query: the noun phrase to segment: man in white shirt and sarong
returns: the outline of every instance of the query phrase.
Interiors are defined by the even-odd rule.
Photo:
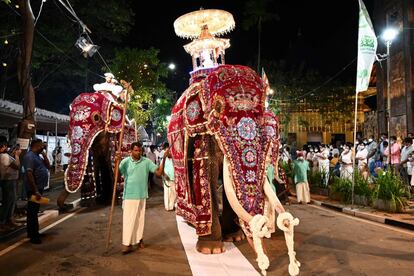
[[[341,168],[340,169],[340,177],[346,179],[351,180],[352,182],[353,172],[353,154],[351,148],[351,146],[348,142],[344,147],[344,149],[340,157]]]
[[[328,149],[325,145],[321,145],[320,150],[321,151],[318,155],[317,153],[318,160],[319,172],[321,173],[323,180],[323,185],[326,187],[328,185],[329,177],[329,147]]]
[[[174,179],[174,170],[171,152],[167,152],[165,156],[164,174],[163,178],[164,196],[164,204],[166,211],[170,211],[174,210],[176,195]],[[167,143],[163,145],[165,146],[163,147],[169,147],[168,143]]]

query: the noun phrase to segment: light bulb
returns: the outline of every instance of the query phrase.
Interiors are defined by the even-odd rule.
[[[2,63],[3,67],[7,67],[7,63],[4,62]]]
[[[4,41],[4,44],[8,44],[9,43],[7,39]]]

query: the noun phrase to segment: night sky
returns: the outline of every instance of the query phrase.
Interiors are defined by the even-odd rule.
[[[287,61],[289,65],[305,62],[306,68],[318,71],[326,80],[337,73],[354,59],[353,64],[339,74],[336,80],[342,80],[344,84],[351,85],[355,84],[357,48],[358,18],[359,9],[358,0],[335,1],[319,0],[310,1],[282,0],[269,0],[268,5],[269,12],[279,14],[280,20],[276,21],[264,22],[262,26],[262,60]],[[180,94],[188,87],[189,73],[192,69],[191,58],[182,47],[191,41],[180,38],[175,35],[173,24],[176,19],[182,15],[202,8],[207,9],[220,9],[225,10],[233,14],[236,26],[233,31],[222,37],[230,39],[231,46],[226,52],[226,64],[250,65],[256,69],[257,51],[257,28],[247,31],[242,28],[246,1],[216,0],[201,1],[191,0],[170,0],[168,1],[134,1],[132,8],[135,14],[135,23],[130,33],[117,48],[128,47],[134,47],[144,49],[151,47],[160,49],[159,59],[163,62],[168,63],[172,62],[176,64],[176,71],[165,80],[167,87]],[[37,93],[36,103],[38,107],[61,113],[67,113],[69,104],[79,93],[92,88],[92,84],[102,80],[98,77],[104,73],[98,70],[80,82],[73,85],[67,84],[67,91],[50,96],[50,91],[44,83]],[[19,93],[13,93],[13,87],[9,86],[9,99],[18,102],[21,98]],[[374,0],[364,0],[373,21]],[[89,62],[103,65],[99,58],[95,55]],[[114,46],[99,44],[102,53]],[[73,46],[68,46],[78,55],[78,59],[83,59],[78,50]],[[51,73],[46,81],[52,81],[55,76]],[[103,54],[103,58],[108,61],[113,57]],[[91,36],[93,40],[96,35],[93,31]],[[381,30],[376,30],[378,36]],[[51,46],[51,51],[57,51]]]
[[[267,22],[262,25],[262,59],[274,60],[287,59],[304,60],[308,67],[318,70],[321,74],[328,77],[334,75],[357,56],[358,15],[359,9],[358,0],[346,1],[269,1],[269,11],[275,11],[280,16],[280,21]],[[188,79],[187,74],[192,70],[191,59],[181,46],[191,41],[176,37],[173,27],[174,20],[185,13],[197,10],[201,7],[205,9],[223,9],[233,14],[236,24],[236,29],[223,37],[230,38],[231,47],[226,51],[226,63],[246,65],[255,61],[257,50],[257,35],[256,28],[246,32],[241,26],[245,15],[243,14],[245,1],[189,1],[137,1],[134,7],[136,23],[131,34],[131,46],[146,48],[152,46],[161,49],[160,57],[163,62],[173,62],[177,64],[177,71],[175,76],[177,81],[184,78]],[[355,79],[356,69],[356,62],[338,77],[348,81]],[[365,0],[364,2],[373,21],[373,1]],[[175,83],[171,88],[179,90],[186,87]]]

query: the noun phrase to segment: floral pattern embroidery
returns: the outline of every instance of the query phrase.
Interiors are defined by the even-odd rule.
[[[265,134],[270,137],[274,137],[276,133],[275,134],[275,130],[274,127],[270,126],[266,126],[265,130]]]
[[[119,110],[115,109],[112,111],[111,118],[111,119],[115,121],[119,121],[121,118],[121,114]]]
[[[256,136],[256,125],[255,121],[251,118],[245,117],[243,117],[239,122],[237,125],[238,133],[241,138],[248,140],[253,140]]]
[[[96,99],[95,98],[93,95],[86,95],[84,96],[83,96],[82,100],[86,101],[88,103],[94,103]]]
[[[250,170],[248,170],[246,174],[246,178],[247,182],[255,182],[256,180],[256,173],[254,171]]]
[[[76,121],[82,121],[90,117],[90,112],[91,108],[89,107],[83,106],[79,106],[74,115],[73,114],[73,119]]]
[[[199,116],[201,112],[201,108],[198,102],[199,101],[193,101],[187,106],[187,110],[186,112],[187,118],[191,121],[192,121],[196,120],[198,116]]]
[[[76,140],[81,138],[83,135],[83,129],[79,126],[75,126],[73,129],[72,138]]]
[[[257,153],[255,149],[251,147],[248,147],[243,150],[242,157],[243,164],[248,167],[253,167],[256,165],[257,157]]]
[[[71,152],[75,155],[79,154],[79,153],[81,150],[81,148],[79,144],[77,143],[76,142],[73,146],[73,152]]]

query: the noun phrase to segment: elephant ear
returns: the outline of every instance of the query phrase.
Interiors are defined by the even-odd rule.
[[[212,104],[208,117],[208,130],[214,134],[224,154],[229,159],[232,180],[238,200],[245,210],[252,215],[263,214],[264,203],[263,182],[265,174],[265,161],[271,138],[266,132],[265,101],[266,97],[262,80],[253,70],[247,67],[225,65],[218,68],[208,76],[204,84],[205,100],[209,97]]]

